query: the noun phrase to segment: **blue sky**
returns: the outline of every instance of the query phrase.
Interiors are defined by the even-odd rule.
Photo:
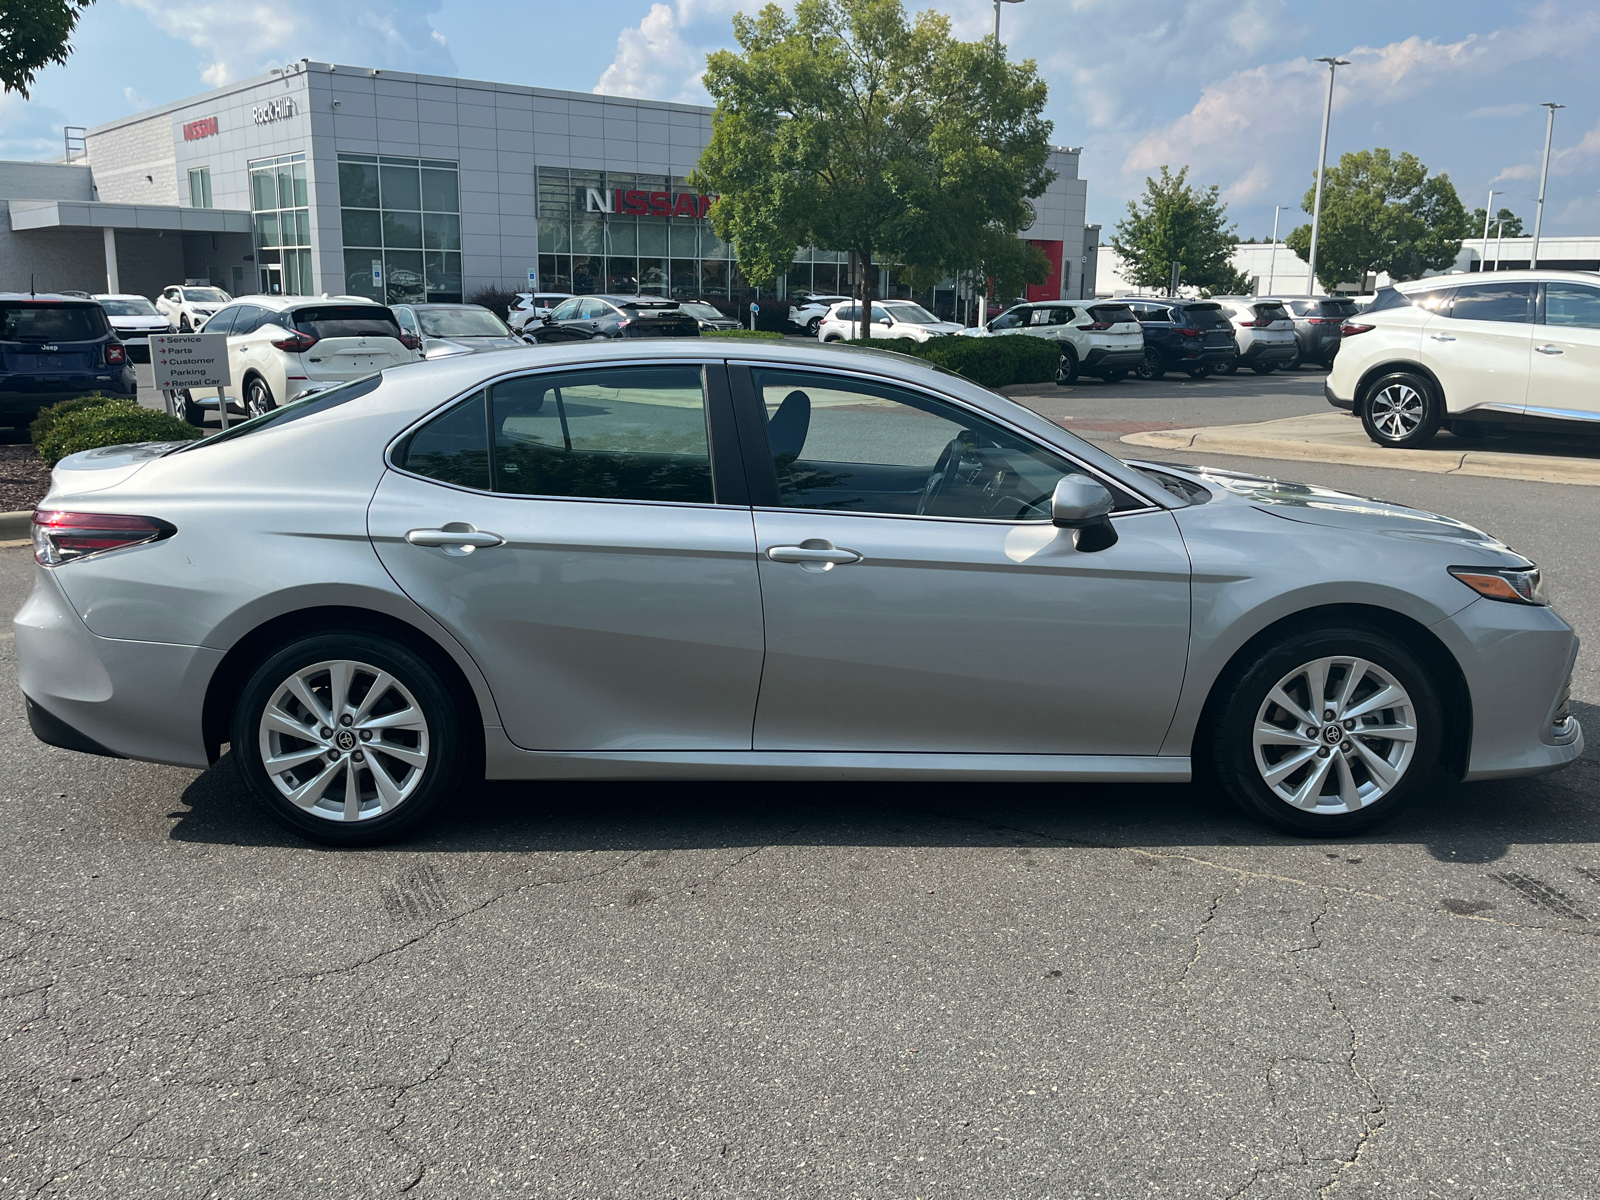
[[[1469,209],[1483,204],[1488,190],[1532,223],[1547,99],[1568,105],[1558,116],[1545,232],[1600,234],[1600,5],[1591,0],[1335,0],[1157,0],[1027,0],[1004,7],[1004,38],[1013,57],[1033,57],[1049,85],[1056,143],[1083,147],[1091,220],[1110,225],[1159,165],[1189,165],[1196,180],[1221,185],[1242,237],[1270,234],[1273,204],[1298,205],[1314,171],[1326,77],[1314,57],[1332,53],[1353,61],[1339,73],[1329,157],[1379,145],[1415,153],[1433,170],[1448,172]],[[707,51],[730,43],[730,14],[751,0],[612,0],[607,5],[470,0],[99,0],[81,22],[72,60],[41,75],[30,101],[0,96],[0,158],[45,158],[60,154],[62,124],[93,125],[300,57],[552,87],[704,101],[697,77]],[[993,20],[988,0],[940,0],[962,37],[981,37]]]

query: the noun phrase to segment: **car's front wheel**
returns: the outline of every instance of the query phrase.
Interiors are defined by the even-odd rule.
[[[1259,375],[1268,375],[1277,369],[1277,364],[1268,362],[1257,362],[1250,365],[1253,371]]]
[[[1442,400],[1428,380],[1408,372],[1398,372],[1378,379],[1367,391],[1360,404],[1360,413],[1363,425],[1370,439],[1381,446],[1393,448],[1413,448],[1423,446],[1432,439],[1440,427],[1444,416]]]
[[[1426,785],[1442,746],[1442,709],[1435,686],[1421,663],[1392,636],[1377,630],[1354,626],[1293,634],[1257,656],[1219,697],[1210,750],[1212,767],[1224,790],[1247,811],[1288,832],[1309,836],[1341,835],[1364,829],[1391,815]]]
[[[318,633],[286,645],[260,665],[244,688],[232,718],[231,745],[238,767],[257,798],[277,820],[309,839],[336,845],[368,845],[390,840],[410,830],[458,785],[464,762],[464,741],[456,703],[438,673],[418,655],[398,642],[356,630]]]
[[[192,328],[189,317],[185,314],[180,316],[178,328],[179,332],[191,332]]]

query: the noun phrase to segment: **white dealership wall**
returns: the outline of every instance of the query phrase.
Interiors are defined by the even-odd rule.
[[[344,291],[337,162],[338,151],[454,160],[460,164],[463,277],[467,294],[487,284],[525,288],[528,268],[537,266],[536,166],[687,175],[711,136],[711,108],[302,61],[279,73],[257,77],[94,128],[88,134],[89,159],[103,200],[189,204],[188,171],[209,166],[215,208],[249,209],[247,162],[297,152],[306,154],[315,291]],[[1037,219],[1025,239],[1062,242],[1062,259],[1070,265],[1062,291],[1074,295],[1083,276],[1086,182],[1078,178],[1079,151],[1062,149],[1051,154],[1059,179],[1034,203]],[[217,134],[186,141],[184,124],[215,116]],[[255,111],[276,101],[290,101],[293,114],[263,121]],[[222,272],[237,264],[235,256],[214,265]]]

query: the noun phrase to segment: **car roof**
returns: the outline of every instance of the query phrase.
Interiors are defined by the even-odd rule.
[[[141,294],[133,293],[99,293],[91,295],[93,299],[98,300],[112,299],[117,300],[144,300],[148,302],[148,298]]]
[[[343,295],[301,296],[246,295],[234,298],[231,303],[249,303],[273,311],[283,311],[303,306],[324,306],[330,304],[365,304],[377,307],[385,307],[378,302],[366,297]]]
[[[1402,281],[1389,285],[1404,293],[1429,290],[1434,288],[1460,286],[1464,284],[1486,282],[1486,276],[1503,277],[1503,281],[1562,282],[1579,282],[1593,285],[1600,284],[1600,272],[1592,271],[1541,269],[1534,268],[1487,272],[1459,273],[1426,277],[1418,280]]]
[[[473,309],[483,311],[490,311],[483,305],[461,302],[427,302],[425,303],[409,303],[397,307],[406,307],[414,310],[427,309]]]
[[[0,300],[13,301],[17,300],[28,301],[40,301],[53,303],[95,304],[95,299],[85,296],[75,296],[52,292],[36,293],[0,292]]]

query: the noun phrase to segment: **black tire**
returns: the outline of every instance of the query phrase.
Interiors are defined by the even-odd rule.
[[[1302,348],[1297,338],[1294,352],[1292,358],[1281,365],[1281,369],[1288,371],[1298,370],[1304,360]]]
[[[1364,428],[1372,441],[1384,447],[1406,449],[1420,447],[1431,441],[1441,426],[1444,414],[1444,401],[1430,381],[1418,374],[1402,371],[1381,377],[1369,386],[1357,404]]]
[[[248,417],[263,415],[277,407],[276,401],[268,384],[259,376],[251,376],[246,383],[244,393],[244,409]]]
[[[1164,377],[1167,368],[1164,357],[1158,347],[1147,345],[1144,349],[1144,359],[1135,369],[1135,373],[1141,380],[1158,381]]]
[[[426,818],[460,784],[468,754],[459,714],[461,706],[437,672],[411,649],[389,639],[357,630],[334,630],[307,636],[282,647],[257,668],[242,691],[231,721],[232,758],[258,801],[282,825],[311,840],[344,847],[380,844],[404,835]],[[260,726],[265,707],[284,691],[287,681],[299,670],[330,660],[349,660],[390,674],[421,711],[426,723],[426,762],[414,784],[408,774],[401,786],[411,789],[391,810],[356,820],[336,819],[296,805],[279,789],[263,765]],[[357,754],[365,755],[374,742],[364,740],[341,752],[335,745],[328,756],[309,762],[307,768],[333,766],[328,757],[348,752],[362,794],[372,782],[373,765],[353,766]],[[326,787],[339,793],[328,812],[337,812],[343,801],[345,782],[336,773]],[[393,779],[406,764],[385,758],[396,769],[388,774]],[[377,802],[376,788],[371,799],[357,801],[364,808]],[[289,779],[290,784],[309,782],[296,776]],[[380,730],[376,740],[395,736]],[[298,748],[312,748],[316,743],[303,741]]]
[[[815,338],[820,328],[822,317],[813,317],[807,323],[804,328],[807,335]]]
[[[1105,383],[1112,384],[1119,383],[1128,376],[1128,370],[1117,369],[1103,372],[1099,376]]]
[[[1061,386],[1071,386],[1077,381],[1079,373],[1079,364],[1074,351],[1070,348],[1062,348],[1056,375],[1056,385]]]
[[[1213,368],[1213,374],[1233,376],[1237,371],[1239,364],[1238,356],[1234,356],[1223,363]]]
[[[188,316],[185,314],[180,316],[178,332],[191,332],[192,327]]]
[[[1258,362],[1251,364],[1251,368],[1256,374],[1264,376],[1269,374],[1277,369],[1277,364],[1266,362]]]
[[[1242,665],[1220,684],[1209,725],[1210,744],[1200,748],[1220,788],[1247,812],[1286,832],[1307,837],[1342,836],[1358,832],[1388,818],[1428,787],[1442,747],[1443,711],[1434,682],[1418,659],[1385,631],[1354,624],[1289,634]],[[1330,803],[1326,811],[1306,811],[1278,794],[1264,777],[1254,736],[1258,717],[1265,715],[1270,723],[1292,718],[1285,708],[1267,707],[1269,693],[1301,666],[1330,656],[1358,659],[1391,677],[1409,695],[1412,711],[1401,716],[1400,705],[1370,715],[1379,722],[1387,712],[1417,731],[1412,756],[1388,791],[1364,806],[1342,812]],[[1288,788],[1314,786],[1311,771],[1328,762],[1321,798],[1335,801],[1326,791],[1348,781],[1352,789],[1376,784],[1379,777],[1368,770],[1359,747],[1349,752],[1325,744],[1279,783]],[[1400,743],[1370,736],[1356,738],[1377,756],[1403,752]],[[1300,756],[1300,746],[1268,747],[1283,754],[1266,768]],[[1344,680],[1330,669],[1324,691],[1337,696]],[[1333,721],[1321,725],[1322,730],[1345,728],[1345,722]],[[1311,715],[1324,723],[1327,709]],[[1347,766],[1328,760],[1344,756]],[[1307,699],[1297,689],[1290,699]],[[1367,726],[1360,718],[1355,733]],[[1368,679],[1376,686],[1376,672]]]
[[[177,392],[177,397],[182,409],[183,418],[189,424],[196,427],[203,427],[205,423],[206,409],[193,400],[191,392],[186,388]]]

